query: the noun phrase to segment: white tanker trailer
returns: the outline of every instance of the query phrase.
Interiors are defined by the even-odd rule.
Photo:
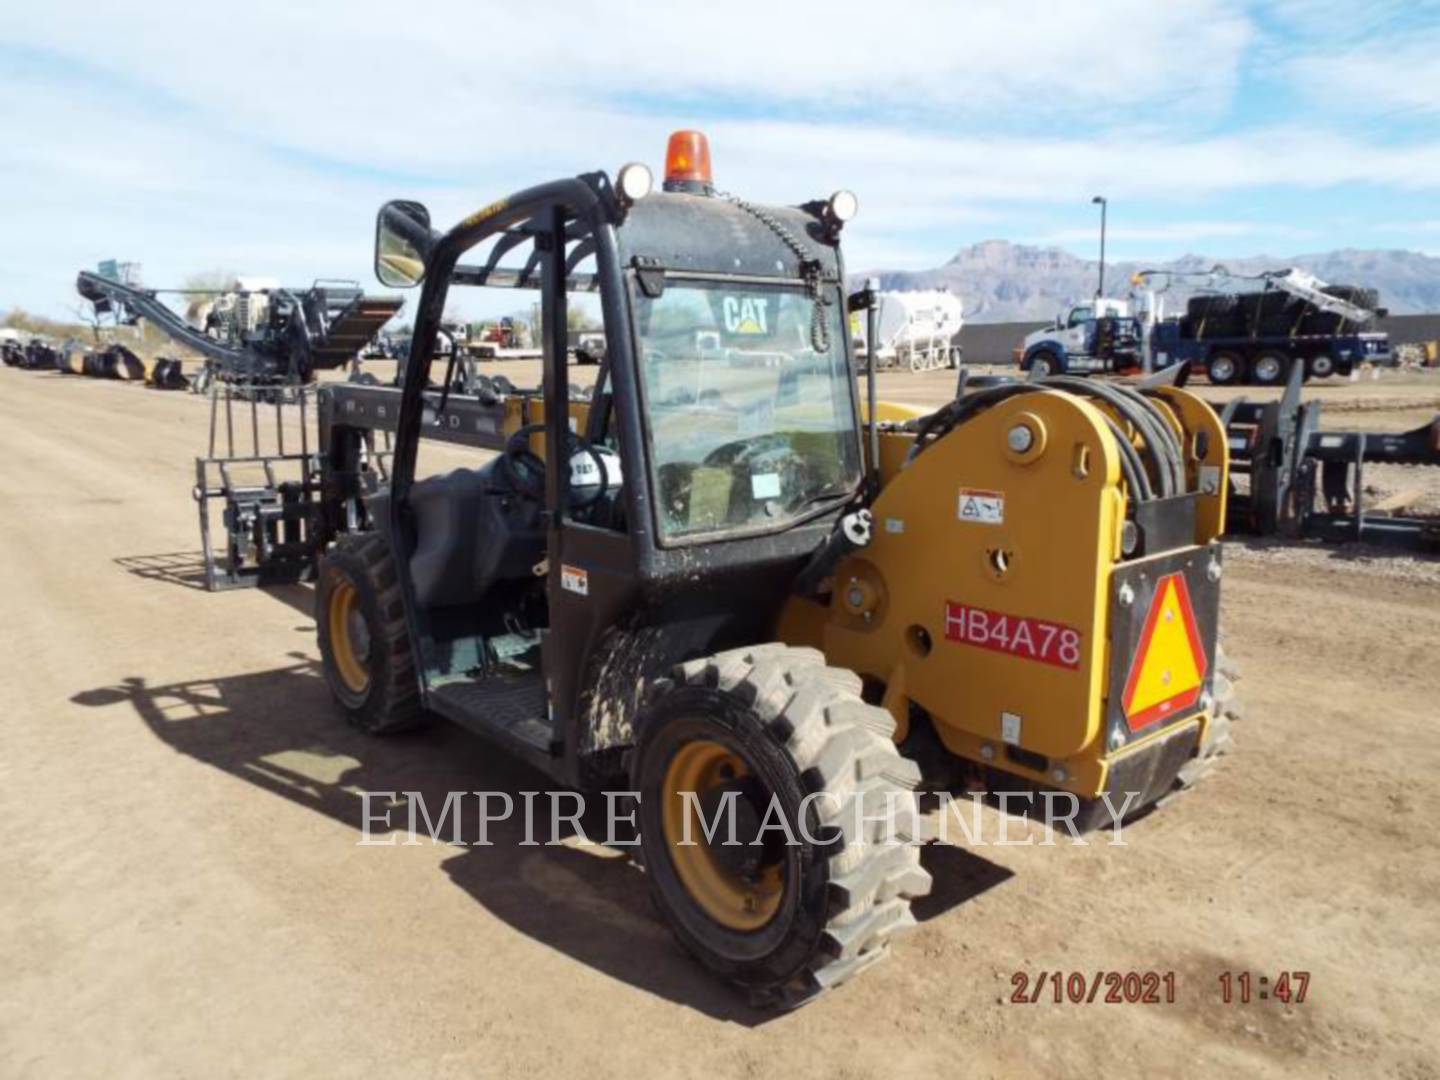
[[[963,324],[963,305],[958,297],[945,290],[882,291],[877,298],[877,334],[876,353],[877,367],[907,366],[915,372],[958,366],[962,356],[957,336]],[[863,320],[858,320],[859,325],[852,327],[857,343],[863,340],[865,329]]]

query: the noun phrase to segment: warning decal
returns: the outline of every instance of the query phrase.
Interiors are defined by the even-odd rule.
[[[960,520],[984,524],[995,525],[1003,524],[1004,516],[1004,492],[977,489],[961,488],[959,492],[958,507],[958,516]]]
[[[1135,731],[1191,708],[1199,699],[1207,666],[1205,651],[1199,635],[1186,578],[1179,572],[1166,575],[1159,580],[1133,660],[1122,698],[1122,709],[1131,730]]]
[[[588,574],[585,569],[569,565],[561,565],[561,582],[562,588],[582,596],[588,596]]]

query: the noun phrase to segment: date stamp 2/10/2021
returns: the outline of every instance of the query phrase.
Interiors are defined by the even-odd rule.
[[[1018,971],[1011,976],[1010,1004],[1138,1004],[1153,1005],[1176,1004],[1181,986],[1179,977],[1174,970],[1068,970],[1042,970],[1037,973]],[[1303,970],[1291,970],[1272,975],[1240,971],[1223,971],[1204,989],[1207,996],[1221,1005],[1244,1005],[1274,1001],[1286,1005],[1307,1003],[1311,974]]]

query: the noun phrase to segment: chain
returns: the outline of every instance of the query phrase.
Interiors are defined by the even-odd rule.
[[[716,195],[750,214],[773,232],[796,257],[808,292],[812,300],[811,344],[815,352],[828,353],[830,346],[829,331],[825,314],[820,261],[810,257],[809,253],[789,228],[764,209],[730,193],[717,191]]]

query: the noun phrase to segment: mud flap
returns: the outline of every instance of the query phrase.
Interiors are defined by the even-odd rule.
[[[1075,819],[1075,827],[1081,833],[1113,826],[1117,819],[1130,820],[1150,807],[1174,789],[1180,769],[1192,758],[1197,749],[1200,732],[1199,717],[1166,732],[1154,740],[1112,761],[1108,772],[1106,788],[1099,798],[1081,800],[1080,812]]]

